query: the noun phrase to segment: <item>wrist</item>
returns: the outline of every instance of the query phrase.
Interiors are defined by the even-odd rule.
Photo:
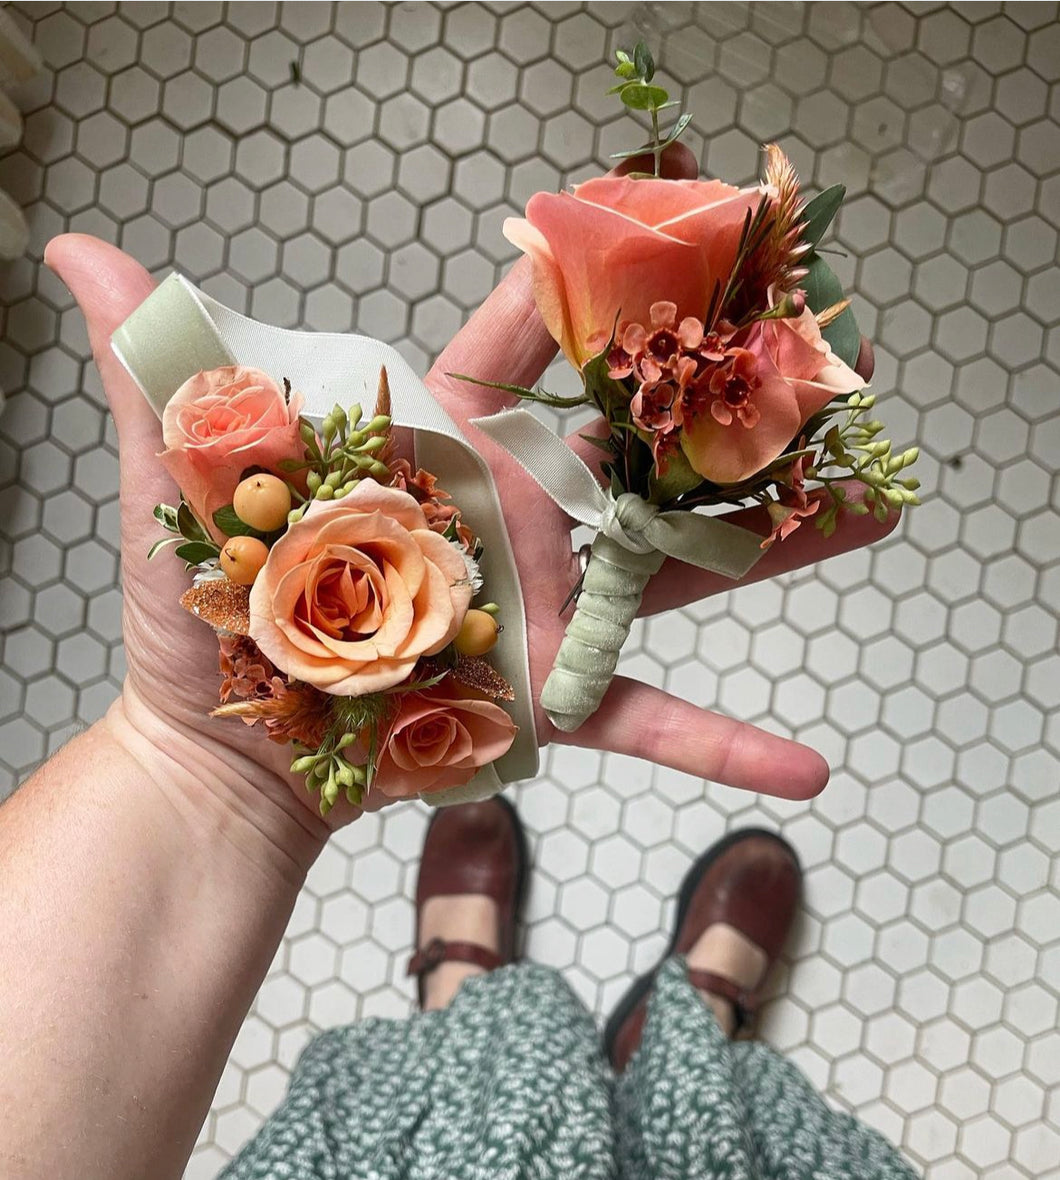
[[[146,780],[154,786],[160,801],[173,809],[188,831],[188,839],[221,837],[225,845],[268,875],[299,885],[329,836],[328,826],[295,798],[287,778],[205,732],[206,718],[196,727],[157,713],[126,679],[122,694],[100,722],[109,738],[142,769]]]

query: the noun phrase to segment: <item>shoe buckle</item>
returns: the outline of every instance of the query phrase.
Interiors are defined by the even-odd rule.
[[[446,945],[443,939],[436,936],[430,940],[420,952],[418,957],[421,972],[426,973],[433,971],[445,960]]]

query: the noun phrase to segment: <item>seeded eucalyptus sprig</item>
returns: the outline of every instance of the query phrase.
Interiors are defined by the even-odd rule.
[[[621,49],[616,52],[617,64],[614,71],[620,81],[608,90],[608,94],[617,94],[629,110],[649,112],[652,123],[652,138],[648,144],[636,149],[614,153],[611,158],[624,159],[651,152],[654,158],[654,176],[659,177],[661,170],[661,157],[665,148],[676,141],[691,122],[691,113],[680,114],[665,134],[660,131],[659,112],[681,105],[678,101],[670,99],[668,91],[654,82],[655,62],[646,44],[642,41],[637,43],[632,55]]]
[[[816,524],[827,537],[834,532],[839,511],[845,509],[857,515],[865,515],[871,511],[880,522],[884,521],[890,509],[918,505],[920,501],[916,493],[920,486],[919,480],[912,476],[898,477],[917,460],[920,451],[915,446],[895,455],[890,440],[878,438],[885,425],[876,419],[866,420],[866,414],[875,406],[875,395],[854,392],[845,402],[846,416],[845,422],[833,424],[825,434],[822,457],[817,465],[806,470],[806,478],[820,481],[829,497],[829,503],[817,517]],[[841,480],[855,479],[865,485],[864,502],[847,502]],[[821,468],[837,467],[844,473],[836,476],[822,475]]]
[[[377,414],[367,421],[362,421],[363,414],[361,404],[354,404],[347,411],[337,404],[323,419],[319,438],[311,423],[302,420],[301,437],[306,449],[303,463],[283,463],[283,469],[290,473],[305,469],[309,499],[328,500],[340,499],[354,489],[363,478],[386,480],[390,474],[388,466],[378,458],[388,445],[391,420],[388,414]],[[302,518],[308,506],[307,501],[289,513],[288,521],[293,524]]]
[[[309,752],[295,758],[291,765],[291,772],[305,775],[307,790],[320,793],[319,809],[322,816],[326,816],[337,801],[340,793],[344,793],[350,803],[356,806],[362,802],[368,779],[368,766],[349,763],[344,756],[344,751],[358,739],[356,733],[346,732],[336,739],[325,742],[318,750]]]
[[[385,736],[400,696],[431,688],[443,680],[457,661],[455,650],[448,648],[428,664],[420,664],[420,676],[388,689],[355,697],[334,696],[329,706],[330,724],[326,735],[316,750],[296,744],[297,755],[291,763],[290,772],[304,775],[307,789],[320,795],[319,808],[322,816],[326,816],[343,792],[351,804],[359,807],[371,786],[376,770],[381,736]],[[350,761],[360,751],[364,761]]]

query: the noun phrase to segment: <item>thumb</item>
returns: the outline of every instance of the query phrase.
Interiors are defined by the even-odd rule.
[[[111,335],[155,288],[155,282],[141,265],[116,247],[88,235],[65,234],[51,240],[45,250],[44,262],[67,286],[85,318],[90,342],[122,445],[152,453],[161,449],[161,430],[156,414],[110,348]]]

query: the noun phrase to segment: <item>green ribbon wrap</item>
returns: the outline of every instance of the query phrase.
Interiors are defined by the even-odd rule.
[[[733,579],[742,578],[762,555],[761,536],[718,518],[689,511],[660,511],[657,506],[630,492],[614,498],[603,489],[591,471],[564,442],[526,410],[516,409],[472,422],[510,453],[571,518],[597,531],[578,602],[541,695],[541,705],[555,726],[568,733],[577,729],[599,708],[613,677],[620,653],[639,608],[646,585],[668,556]]]

